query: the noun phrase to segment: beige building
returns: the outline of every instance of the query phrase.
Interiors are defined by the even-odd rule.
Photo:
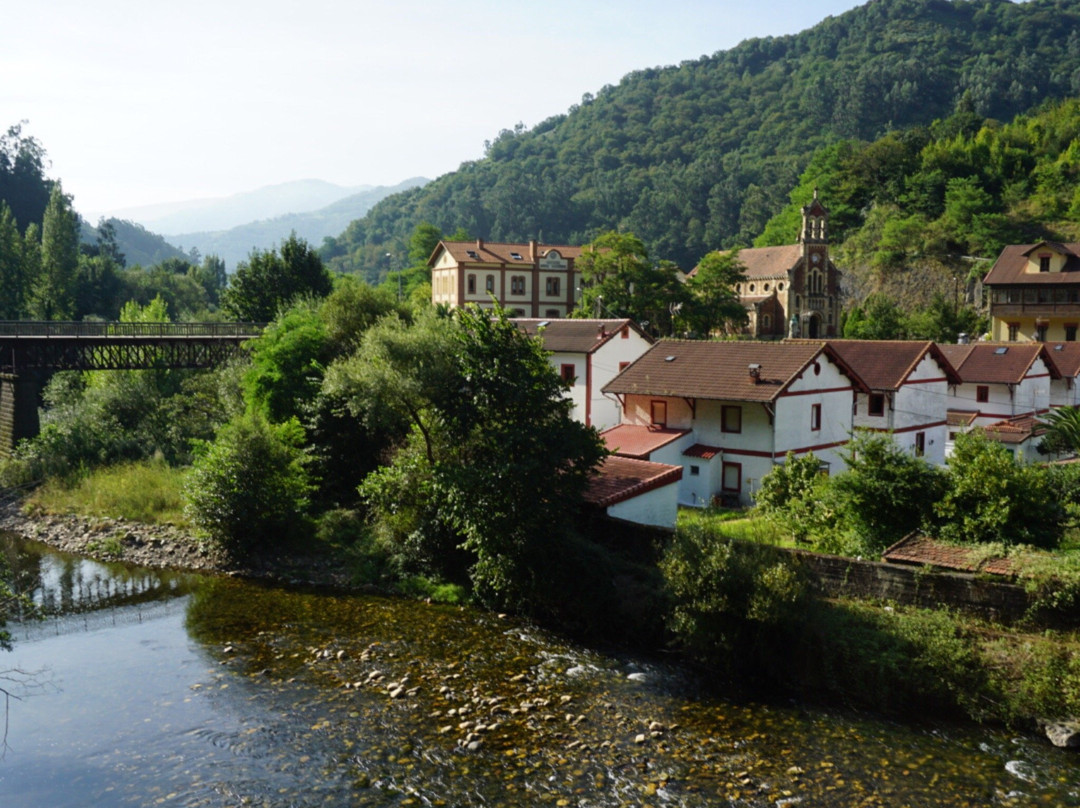
[[[574,307],[579,294],[580,276],[573,265],[582,252],[582,247],[559,245],[544,245],[533,241],[526,243],[491,243],[479,239],[469,242],[440,241],[428,261],[432,276],[432,303],[458,307],[471,304],[492,308],[494,299],[513,316],[550,319],[566,317]]]
[[[983,281],[988,292],[991,320],[991,340],[996,341],[1055,341],[1072,342],[1077,340],[1077,330],[1080,325],[1080,243],[1061,243],[1045,241],[1032,245],[1010,245],[1005,248]]]

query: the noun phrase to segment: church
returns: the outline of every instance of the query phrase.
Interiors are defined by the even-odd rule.
[[[828,240],[828,209],[819,201],[816,189],[812,202],[802,208],[802,223],[797,244],[739,250],[739,259],[745,267],[745,280],[737,285],[737,292],[749,318],[746,333],[756,339],[781,339],[786,337],[831,338],[838,336],[840,309],[840,272],[830,259]]]

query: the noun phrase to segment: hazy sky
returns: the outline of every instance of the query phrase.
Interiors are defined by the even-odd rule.
[[[343,185],[393,184],[412,176],[436,177],[482,155],[484,141],[520,121],[530,127],[635,69],[672,64],[730,48],[746,38],[797,32],[860,4],[854,0],[829,0],[812,4],[790,0],[546,0],[461,0],[441,3],[419,0],[304,0],[186,0],[182,2],[39,0],[0,4],[4,33],[0,56],[0,131],[25,118],[24,133],[37,137],[52,161],[50,176],[60,179],[81,213],[90,216],[136,205],[227,195],[289,180],[317,178]]]

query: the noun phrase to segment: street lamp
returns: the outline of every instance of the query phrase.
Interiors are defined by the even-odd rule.
[[[400,302],[402,298],[402,288],[401,269],[399,268],[397,272],[397,286],[398,284],[397,298]],[[392,263],[393,255],[388,252],[384,255],[388,260],[388,273],[393,271]]]

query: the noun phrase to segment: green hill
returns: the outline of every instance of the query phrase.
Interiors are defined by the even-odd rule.
[[[533,127],[502,131],[488,146],[486,156],[419,189],[389,197],[323,247],[333,267],[375,278],[386,269],[385,252],[401,253],[414,226],[427,220],[448,233],[459,228],[492,240],[540,239],[548,242],[581,243],[610,228],[630,230],[642,237],[654,256],[689,266],[711,248],[749,243],[784,205],[815,150],[844,139],[872,140],[888,132],[930,124],[964,107],[979,116],[1006,120],[1042,101],[1080,93],[1080,0],[1035,0],[1021,4],[998,0],[876,0],[796,35],[748,40],[732,49],[670,67],[639,70],[583,99],[582,103]]]

